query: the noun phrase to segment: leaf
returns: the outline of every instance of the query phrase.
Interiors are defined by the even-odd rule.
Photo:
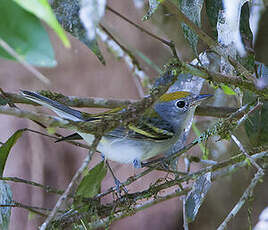
[[[240,31],[243,44],[247,52],[247,55],[241,58],[242,57],[238,57],[238,61],[250,71],[253,72],[255,72],[255,55],[253,45],[253,34],[250,28],[249,17],[250,19],[250,11],[248,2],[247,2],[242,6],[241,10],[240,23],[240,27],[239,29]]]
[[[198,143],[198,144],[203,154],[202,158],[206,160],[208,160],[209,151],[208,153],[208,151],[202,142]],[[197,128],[199,127],[197,127],[195,122],[193,122],[192,125],[192,129],[194,132],[197,138],[198,137],[202,134],[201,133],[200,130]]]
[[[223,5],[222,0],[205,0],[206,11],[207,17],[208,15],[208,20],[209,22],[213,33],[214,39],[217,39],[218,34],[217,30],[217,26],[219,10],[223,10]]]
[[[53,127],[47,127],[47,131],[49,135],[54,135],[56,133],[56,129]]]
[[[188,223],[193,222],[195,219],[199,209],[201,206],[205,198],[205,197],[211,186],[211,172],[209,172],[201,176],[197,179],[193,185],[192,189],[188,194],[186,198],[185,211],[186,209],[186,215]]]
[[[70,43],[63,29],[57,20],[47,0],[13,0],[23,8],[48,24],[57,34],[62,41],[65,47],[70,47]]]
[[[88,171],[86,171],[86,174],[79,185],[76,192],[76,196],[80,196],[86,198],[90,198],[96,195],[100,190],[102,181],[106,175],[107,171],[107,169],[104,164],[104,161],[103,161],[97,165],[92,169]]]
[[[149,9],[146,14],[142,19],[142,21],[145,21],[151,18],[152,14],[155,12],[158,7],[160,3],[160,1],[158,0],[149,0]]]
[[[79,5],[79,1],[65,0],[59,0],[51,2],[51,6],[52,8],[55,13],[58,20],[65,30],[72,34],[75,37],[85,44],[97,57],[102,64],[105,65],[105,61],[98,46],[97,41],[95,40],[90,41],[88,38],[87,33],[83,25],[80,20],[79,15],[80,6]]]
[[[230,87],[224,84],[221,84],[220,86],[222,90],[223,90],[226,95],[236,95],[236,92]]]
[[[268,131],[267,133],[268,127],[268,101],[263,101],[263,106],[252,114],[249,117],[245,122],[245,127],[250,143],[255,147],[262,145],[267,145],[268,141]],[[267,88],[268,80],[268,67],[261,63],[259,63],[257,70],[259,77],[257,84],[257,85],[264,84]],[[245,91],[244,93],[243,100],[243,104],[246,103],[250,103],[255,100],[256,100],[256,95],[255,95],[249,91]]]
[[[160,74],[161,73],[161,69],[148,57],[143,53],[140,51],[136,49],[133,49],[133,53],[134,52],[147,64],[152,68],[158,73]]]
[[[179,6],[182,12],[193,22],[200,27],[201,25],[201,12],[203,4],[203,0],[180,0],[179,2]],[[193,50],[195,55],[198,56],[197,51],[198,35],[197,37],[196,33],[191,30],[186,24],[182,23],[183,33],[184,31],[184,37],[187,39]]]
[[[257,67],[257,69],[258,77],[256,85],[259,89],[263,89],[267,87],[268,87],[268,67],[265,65],[261,63],[257,62],[256,61]]]
[[[80,4],[80,8],[79,15],[80,19],[83,24],[85,29],[86,29],[88,38],[90,41],[94,40],[96,36],[96,28],[100,20],[104,15],[105,14],[106,0],[81,0]]]
[[[6,105],[8,102],[8,100],[4,97],[0,95],[0,106]]]
[[[105,60],[100,50],[96,39],[93,40],[88,42],[88,46],[90,49],[97,57],[102,64],[105,65]]]
[[[0,181],[0,204],[4,204],[9,205],[12,203],[12,192],[10,186],[4,181]],[[10,219],[11,211],[11,207],[1,207],[0,210],[0,229],[3,230],[8,230],[9,228]]]
[[[0,177],[2,177],[6,161],[11,149],[15,144],[16,142],[21,136],[24,131],[23,128],[22,130],[18,130],[0,147]]]
[[[36,17],[19,6],[15,2],[11,1],[0,1],[0,13],[1,17],[0,24],[0,37],[5,41],[23,58],[29,63],[33,65],[40,66],[53,67],[57,64],[54,56],[54,52],[47,33],[43,27],[40,22]],[[15,58],[10,55],[0,47],[0,57],[15,60]]]
[[[242,6],[241,10],[240,23],[240,32],[242,35],[244,41],[244,39],[248,40],[249,44],[252,44],[253,38],[253,34],[250,28],[250,20],[249,22],[250,16],[250,11],[248,2],[247,2]],[[254,47],[249,47],[252,48]]]

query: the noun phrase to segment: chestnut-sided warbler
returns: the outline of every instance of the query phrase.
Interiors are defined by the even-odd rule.
[[[198,95],[183,91],[176,91],[178,92],[167,93],[161,96],[157,102],[149,109],[144,114],[138,122],[132,125],[131,124],[126,127],[119,127],[105,134],[102,138],[97,148],[107,159],[123,163],[133,163],[134,167],[141,167],[141,161],[146,160],[159,154],[169,152],[170,148],[173,146],[184,131],[186,126],[191,122],[196,106],[198,105],[205,99],[213,95],[205,94]],[[91,122],[104,116],[111,114],[111,112],[96,115],[92,114],[85,115],[79,111],[68,107],[56,101],[50,99],[35,92],[27,91],[21,91],[25,97],[39,104],[47,107],[54,111],[58,115],[63,118],[75,121],[86,121]],[[88,144],[91,144],[94,138],[93,134],[77,132]]]

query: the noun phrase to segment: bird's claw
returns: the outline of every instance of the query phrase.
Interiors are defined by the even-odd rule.
[[[137,159],[134,159],[132,163],[133,163],[134,168],[141,168],[142,164],[141,166],[141,161]]]

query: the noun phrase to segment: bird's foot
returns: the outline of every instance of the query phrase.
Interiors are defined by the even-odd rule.
[[[132,163],[133,163],[134,168],[141,168],[142,166],[141,161],[137,159],[134,159]]]
[[[128,192],[127,188],[115,177],[114,178],[114,182],[116,186],[116,191],[119,195],[120,198],[121,195],[121,193],[123,190],[126,195]]]

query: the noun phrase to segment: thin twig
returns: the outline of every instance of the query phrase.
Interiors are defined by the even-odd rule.
[[[62,195],[58,200],[55,206],[43,224],[41,225],[40,230],[45,230],[51,223],[51,222],[57,213],[58,211],[64,203],[69,195],[75,190],[81,181],[82,179],[82,174],[89,163],[93,154],[94,154],[101,138],[102,137],[96,136],[92,144],[88,154],[87,156],[80,167],[76,172],[74,176],[69,184],[67,188]]]
[[[31,65],[29,64],[11,47],[1,38],[0,39],[0,46],[2,46],[2,48],[12,56],[20,63],[30,72],[37,78],[41,81],[45,83],[45,84],[49,84],[50,82],[50,80],[44,76],[44,75]]]
[[[189,230],[189,229],[186,213],[186,195],[188,194],[184,195],[182,198],[183,206],[183,224],[184,230]]]
[[[31,212],[41,216],[46,217],[47,215],[41,212],[40,211],[44,211],[48,212],[47,213],[51,211],[51,209],[50,209],[39,207],[26,205],[15,201],[14,202],[13,200],[11,204],[0,204],[0,207],[7,207],[22,208],[27,210]],[[41,210],[39,211],[38,211],[36,210]]]
[[[170,47],[170,48],[172,52],[174,57],[178,59],[179,59],[176,51],[175,46],[173,41],[168,41],[164,39],[163,39],[156,35],[152,33],[140,26],[130,20],[129,19],[118,12],[110,7],[111,6],[106,5],[106,9],[118,16],[138,29],[143,32],[155,39]]]
[[[27,180],[21,178],[15,177],[0,177],[0,180],[6,181],[10,181],[18,183],[22,183],[38,187],[42,188],[45,191],[49,193],[54,193],[62,195],[61,194],[65,191],[59,190],[58,189],[51,187],[53,186],[45,185],[41,184],[33,181]]]
[[[182,195],[183,211],[183,224],[184,230],[189,230],[188,222],[186,212],[186,200],[187,194],[183,196]],[[186,156],[184,159],[185,169],[185,171],[188,175],[190,171],[190,162],[188,158]],[[188,185],[188,180],[187,183]]]
[[[232,85],[243,89],[247,89],[267,99],[268,99],[268,88],[259,89],[255,84],[248,80],[245,80],[239,76],[234,76],[228,75],[228,76],[218,72],[211,71],[203,67],[183,63],[182,65],[182,69],[184,73],[189,73],[193,75],[198,76],[204,79],[211,81],[215,83],[223,83],[228,85]]]
[[[248,158],[252,165],[254,165],[257,169],[259,171],[263,171],[263,170],[255,161],[246,151],[241,143],[237,138],[236,136],[232,134],[231,137],[232,139],[236,144],[244,155]]]
[[[137,102],[137,100],[117,99],[108,98],[110,99],[94,97],[88,97],[66,96],[62,94],[54,92],[43,90],[39,92],[40,94],[58,102],[66,105],[71,107],[84,108],[88,107],[90,108],[94,107],[95,108],[114,108],[119,107],[126,106],[135,102]],[[19,94],[12,93],[6,92],[5,95],[11,102],[16,103],[28,104],[36,106],[40,106],[40,104],[38,104],[30,100]]]
[[[261,171],[258,170],[251,182],[250,184],[245,191],[241,197],[238,202],[231,211],[225,219],[217,229],[218,230],[224,230],[227,226],[228,222],[234,217],[245,203],[252,195],[254,189],[257,184],[264,175],[264,173],[261,169]]]
[[[145,89],[147,93],[150,87],[151,89],[151,84],[147,84],[151,81],[150,80],[149,78],[142,69],[138,61],[131,51],[121,44],[108,30],[104,25],[100,24],[99,25],[102,30],[102,31],[97,30],[97,32],[102,40],[109,48],[118,53],[119,52],[123,54],[119,55],[122,57],[126,64],[131,70],[134,74],[136,87],[139,93],[139,95],[142,99],[144,96],[144,89]],[[107,36],[106,36],[102,36],[102,32],[106,34]],[[108,41],[110,41],[114,41],[111,46],[111,43]],[[116,46],[115,48],[114,42],[118,46],[117,48]],[[107,38],[108,35],[111,40]]]
[[[89,224],[92,228],[96,228],[102,226],[110,220],[110,218],[118,220],[128,215],[132,215],[141,210],[135,210],[135,205],[133,212],[129,212],[130,207],[132,211],[133,206],[128,206],[134,202],[134,206],[139,200],[150,199],[154,199],[147,202],[152,205],[161,202],[162,198],[157,195],[158,194],[165,189],[177,186],[182,183],[191,180],[195,179],[209,172],[214,172],[222,169],[229,168],[234,169],[234,167],[239,168],[246,166],[245,158],[244,154],[239,154],[229,159],[218,163],[218,164],[207,167],[200,170],[196,172],[194,172],[182,177],[173,179],[160,184],[156,182],[147,189],[143,191],[128,194],[114,201],[110,204],[104,205],[98,208],[101,210],[106,210],[107,216],[95,222]],[[61,219],[56,219],[57,225],[62,223],[67,225],[78,221],[82,218],[86,217],[90,218],[92,214],[90,211],[86,213],[75,213],[71,216]],[[267,150],[253,155],[252,156],[254,160],[261,159],[267,159],[268,155]],[[120,207],[123,207],[123,210],[119,210],[111,214],[110,210],[120,201]],[[172,197],[184,195],[191,189],[187,188],[182,191],[178,192],[176,196],[173,192]],[[147,203],[141,205],[142,209],[147,208]],[[218,173],[213,178],[213,180],[222,175]],[[127,206],[127,210],[124,209],[124,204],[128,204]],[[178,191],[176,188],[175,193]]]
[[[263,105],[263,103],[258,100],[257,104],[251,108],[249,112],[244,115],[243,116],[240,120],[239,119],[237,123],[238,125],[239,126],[248,119],[249,115],[253,113],[257,110],[261,108]]]

